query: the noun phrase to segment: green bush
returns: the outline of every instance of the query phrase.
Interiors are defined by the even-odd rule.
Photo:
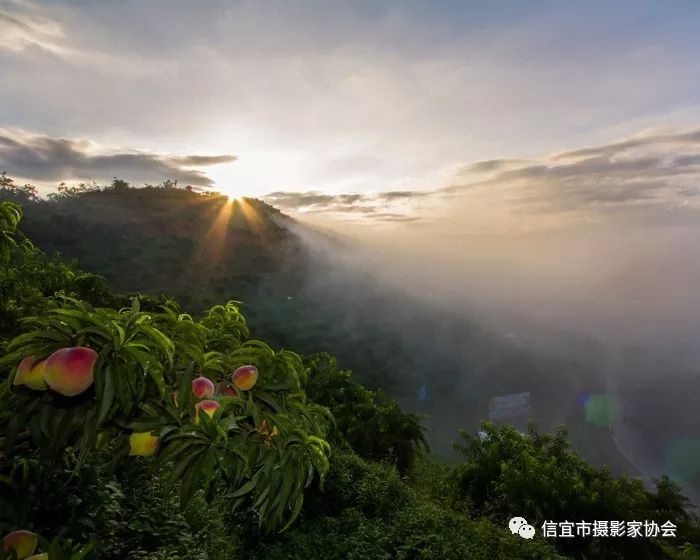
[[[296,528],[283,538],[249,557],[262,560],[364,560],[369,558],[388,560],[551,560],[562,558],[549,544],[539,539],[526,541],[504,528],[497,527],[487,521],[475,521],[430,502],[412,500],[395,515],[385,519],[367,518],[359,511],[350,509],[337,517],[319,517]]]
[[[554,436],[539,433],[533,425],[524,436],[511,427],[499,427],[485,421],[482,425],[483,438],[462,434],[462,444],[455,447],[465,456],[465,463],[456,468],[453,475],[454,493],[457,503],[474,514],[486,516],[502,525],[515,515],[521,516],[538,529],[544,521],[654,520],[661,524],[670,519],[678,528],[678,541],[700,544],[697,519],[690,513],[688,500],[681,494],[678,486],[666,478],[657,481],[657,492],[647,492],[641,481],[624,477],[615,477],[606,470],[593,467],[571,450],[565,429]],[[580,558],[623,558],[654,559],[660,557],[664,539],[640,538],[634,539],[588,538],[584,539],[557,539],[557,544],[564,553]]]
[[[57,536],[78,543],[92,543],[91,558],[157,558],[166,553],[168,558],[234,559],[240,545],[227,527],[224,516],[225,504],[222,500],[209,504],[201,493],[196,494],[184,510],[179,507],[178,487],[171,484],[167,472],[156,473],[143,461],[110,465],[108,453],[94,455],[80,465],[74,453],[68,453],[60,463],[43,463],[36,456],[12,460],[10,474],[2,483],[2,496],[7,502],[0,512],[0,531],[4,533],[16,527],[28,528],[41,535]]]
[[[316,487],[307,496],[307,505],[304,510],[306,516],[337,515],[348,509],[355,509],[368,518],[387,517],[399,510],[410,498],[410,490],[406,483],[402,480],[395,467],[391,464],[366,461],[352,452],[336,452],[330,459],[330,468],[322,488]]]
[[[421,424],[422,418],[418,415],[404,413],[396,401],[387,397],[380,392],[371,391],[352,381],[351,371],[339,370],[335,357],[323,353],[307,357],[304,362],[308,372],[308,380],[305,387],[307,393],[313,401],[328,407],[336,419],[336,426],[334,442],[351,448],[364,458],[380,461],[387,461],[395,464],[401,473],[407,473],[417,459],[427,448],[425,429]]]

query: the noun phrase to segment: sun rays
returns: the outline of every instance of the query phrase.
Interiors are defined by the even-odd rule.
[[[212,208],[213,219],[209,228],[203,236],[194,256],[197,273],[202,274],[224,261],[235,261],[237,249],[233,240],[230,235],[232,228],[247,230],[254,236],[264,237],[264,231],[263,222],[257,210],[247,199],[232,194],[218,197]]]

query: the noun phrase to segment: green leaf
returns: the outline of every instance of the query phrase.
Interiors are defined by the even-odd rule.
[[[247,494],[253,490],[256,486],[260,475],[263,471],[258,471],[253,477],[253,478],[237,490],[226,496],[230,498],[235,498],[243,496]]]
[[[180,490],[180,505],[183,509],[188,505],[198,488],[198,484],[201,474],[201,466],[205,457],[199,457],[183,478]]]
[[[303,503],[304,499],[304,495],[300,492],[297,496],[292,514],[288,521],[280,531],[280,533],[286,531],[293,523],[297,518],[301,510]]]
[[[110,409],[114,400],[114,380],[112,371],[108,364],[104,368],[104,388],[101,397],[100,409],[97,422],[99,426],[106,419]]]

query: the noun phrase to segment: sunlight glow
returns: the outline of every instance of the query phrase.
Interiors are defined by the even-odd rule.
[[[253,235],[264,237],[265,233],[262,221],[256,209],[244,197],[229,194],[225,202],[220,200],[216,206],[212,207],[211,225],[200,241],[191,268],[197,271],[197,275],[200,280],[208,277],[218,264],[224,261],[233,262],[236,256],[237,247],[227,241],[231,223],[237,220],[239,228],[242,221]]]

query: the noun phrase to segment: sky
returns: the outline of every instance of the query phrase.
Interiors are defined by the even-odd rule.
[[[60,182],[108,181],[115,175],[137,184],[168,179],[237,195],[260,197],[288,212],[323,224],[341,221],[362,225],[439,226],[443,213],[456,210],[470,225],[467,233],[536,231],[588,223],[681,224],[697,220],[700,162],[700,36],[700,4],[692,0],[611,2],[354,0],[240,1],[130,0],[111,2],[84,0],[0,0],[0,168],[20,182],[32,182],[45,192]]]

